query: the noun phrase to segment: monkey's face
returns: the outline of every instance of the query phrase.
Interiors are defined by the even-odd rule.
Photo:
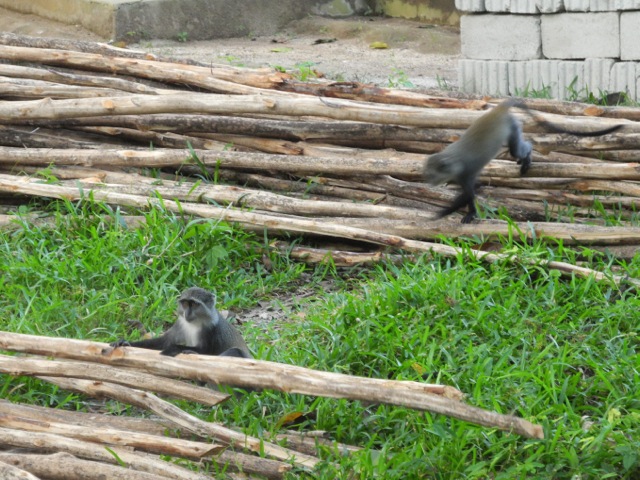
[[[208,310],[201,302],[190,299],[180,299],[178,302],[178,312],[183,318],[189,322],[198,322],[199,319],[205,319],[210,317]]]
[[[218,317],[215,314],[215,296],[211,293],[205,290],[195,287],[184,291],[178,300],[178,316],[184,318],[187,322],[197,324],[205,324],[210,323]]]

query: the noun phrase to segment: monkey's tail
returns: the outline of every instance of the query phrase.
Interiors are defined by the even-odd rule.
[[[578,131],[568,130],[557,126],[549,122],[537,120],[543,126],[553,133],[563,133],[581,137],[589,137],[605,135],[617,131],[624,126],[621,124],[612,126],[604,129],[592,131]]]

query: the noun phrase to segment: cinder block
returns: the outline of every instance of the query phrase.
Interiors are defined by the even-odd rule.
[[[618,10],[620,5],[620,0],[590,0],[590,12],[614,11]]]
[[[538,13],[537,4],[540,0],[485,0],[485,7],[487,12],[502,13],[508,12],[518,14],[534,14]]]
[[[620,40],[621,44],[620,49],[620,60],[640,60],[640,11],[620,12]]]
[[[479,93],[487,95],[498,96],[506,96],[509,92],[509,83],[508,66],[510,62],[504,61],[490,61],[486,62],[483,62],[483,74],[480,80],[480,86]]]
[[[476,79],[479,79],[481,75],[481,67],[477,66],[483,61],[476,60],[460,59],[458,62],[458,82],[460,91],[469,93],[473,93],[477,92],[476,83]]]
[[[509,94],[513,96],[526,96],[526,94],[534,90],[531,85],[532,69],[530,61],[521,61],[517,62],[509,62],[508,68],[509,82]]]
[[[464,12],[472,12],[476,13],[485,12],[485,0],[455,0],[455,6],[459,11]]]
[[[616,58],[620,58],[620,25],[618,12],[604,12],[602,13],[564,13],[552,15],[542,15],[541,27],[542,39],[542,50],[545,57],[552,59]]]
[[[537,0],[537,8],[540,13],[556,13],[564,10],[564,0]]]
[[[470,59],[479,59],[490,60],[494,59],[507,60],[525,60],[541,58],[541,47],[540,20],[539,16],[523,15],[487,15],[466,15],[461,17],[461,48],[463,56]]]
[[[510,9],[511,13],[522,14],[538,14],[538,9],[537,5],[539,2],[539,0],[521,0],[517,1],[513,1],[509,3],[511,3]]]
[[[597,95],[602,92],[608,91],[610,83],[610,76],[612,67],[615,62],[613,59],[586,59],[584,63],[584,81],[587,92],[591,92]]]
[[[560,90],[558,77],[559,65],[562,62],[555,60],[535,60],[530,62],[531,66],[531,74],[529,83],[532,90],[541,91],[548,88],[551,97],[558,98]]]
[[[459,87],[461,91],[492,95],[506,96],[509,92],[509,79],[508,68],[510,62],[502,61],[490,61],[461,59],[458,66],[459,82]]]
[[[522,96],[527,96],[534,92],[543,92],[547,91],[550,96],[557,97],[559,92],[558,81],[558,66],[561,62],[554,60],[532,60],[534,61],[516,62],[509,62],[509,89],[511,95]]]
[[[640,9],[640,0],[618,0],[620,4],[619,9],[621,10],[625,10]]]
[[[615,62],[611,68],[610,81],[608,89],[609,92],[626,92],[633,100],[637,100],[638,96],[638,91],[637,81],[640,70],[640,65],[636,62]]]
[[[586,12],[590,11],[590,0],[564,0],[564,7],[567,12]]]
[[[487,12],[499,13],[510,12],[510,6],[511,2],[508,0],[485,0],[485,8]]]
[[[558,63],[558,72],[559,98],[564,99],[569,99],[573,100],[577,97],[582,97],[586,94],[584,78],[584,62],[572,61],[562,61]]]

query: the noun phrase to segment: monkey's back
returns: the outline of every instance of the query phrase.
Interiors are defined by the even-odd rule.
[[[465,132],[459,140],[450,146],[450,148],[455,147],[456,153],[464,156],[466,160],[465,164],[469,170],[467,173],[472,174],[479,172],[489,161],[495,157],[508,141],[511,130],[511,120],[509,110],[509,105],[504,103],[495,107],[474,122]]]
[[[219,355],[232,348],[236,348],[241,352],[244,358],[253,358],[244,339],[241,334],[227,319],[221,316],[215,329],[211,331],[207,337],[208,346],[207,350],[212,352],[213,355]]]

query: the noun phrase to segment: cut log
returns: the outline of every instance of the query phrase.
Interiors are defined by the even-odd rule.
[[[91,364],[80,362],[45,360],[34,358],[24,358],[4,355],[0,355],[0,372],[15,376],[26,375],[32,376],[73,377],[81,379],[90,379],[98,382],[107,382],[162,393],[172,397],[196,401],[205,405],[214,406],[227,400],[230,396],[220,392],[174,380],[160,377],[142,372],[133,372],[108,366]]]
[[[108,428],[87,428],[56,422],[40,422],[10,414],[0,413],[0,427],[36,432],[43,432],[61,435],[91,442],[131,447],[143,451],[176,456],[193,459],[198,459],[211,456],[223,450],[224,446],[214,444],[174,438],[170,438]]]
[[[31,432],[4,428],[0,428],[0,445],[26,449],[40,453],[64,452],[80,458],[118,465],[116,457],[105,449],[102,445],[54,434],[39,432]],[[125,448],[112,446],[110,448],[117,456],[123,462],[131,469],[157,475],[163,476],[177,480],[206,480],[210,477],[193,472],[172,463],[131,451]],[[0,478],[12,478],[5,477],[0,473]]]
[[[203,421],[160,399],[153,394],[107,382],[94,382],[76,379],[49,377],[39,377],[46,381],[53,383],[64,389],[80,392],[96,398],[105,397],[121,401],[128,404],[152,411],[158,415],[190,432],[205,438],[212,437],[223,443],[240,448],[245,448],[256,453],[262,453],[277,459],[290,462],[301,468],[312,469],[319,462],[318,458],[303,454],[229,429],[220,425]]]
[[[0,348],[11,351],[56,356],[116,365],[141,368],[154,373],[172,376],[179,375],[196,380],[214,383],[230,384],[256,388],[271,388],[288,392],[389,404],[430,411],[447,415],[477,424],[514,432],[530,438],[543,438],[542,428],[518,417],[503,415],[466,405],[450,397],[459,397],[459,392],[451,387],[421,384],[416,382],[369,379],[334,373],[314,371],[300,367],[256,360],[196,355],[190,355],[185,358],[164,358],[159,362],[157,352],[129,347],[113,349],[106,345],[78,340],[30,336],[5,332],[0,332]]]
[[[0,461],[30,472],[38,477],[54,480],[103,480],[107,478],[111,480],[162,480],[172,478],[167,476],[131,470],[118,465],[109,465],[88,460],[79,459],[67,453],[57,453],[46,455],[23,453],[6,453],[0,452]]]

